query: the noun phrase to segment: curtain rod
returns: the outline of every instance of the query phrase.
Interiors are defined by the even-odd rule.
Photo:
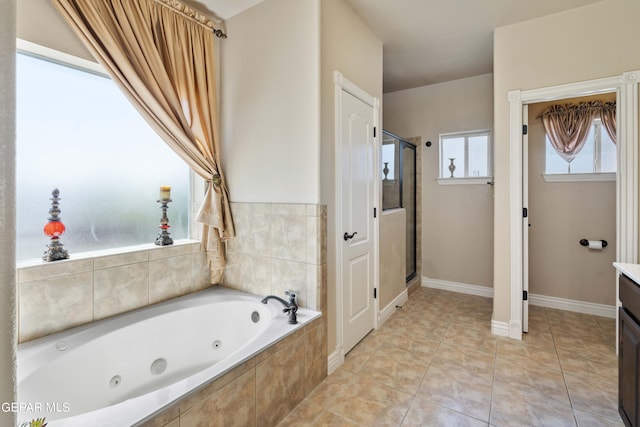
[[[211,30],[217,38],[227,38],[227,35],[220,29],[215,27],[215,23],[214,20],[201,13],[195,9],[176,0],[155,0],[155,2],[171,9],[177,13],[206,28]]]

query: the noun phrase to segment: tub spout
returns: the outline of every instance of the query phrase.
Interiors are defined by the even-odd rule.
[[[289,319],[287,323],[292,324],[297,324],[297,314],[298,306],[296,302],[296,294],[290,291],[284,292],[289,298],[288,302],[278,296],[270,295],[266,297],[261,301],[264,305],[271,299],[275,299],[281,303],[286,307],[283,310],[284,313],[288,313]]]

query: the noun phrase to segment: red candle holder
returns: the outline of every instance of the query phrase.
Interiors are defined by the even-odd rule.
[[[69,253],[62,247],[64,246],[59,240],[66,230],[65,226],[59,217],[61,211],[59,207],[59,191],[57,188],[52,191],[51,206],[49,212],[50,216],[47,223],[44,227],[44,234],[50,238],[50,242],[47,246],[47,249],[41,258],[45,261],[54,261],[69,258]]]

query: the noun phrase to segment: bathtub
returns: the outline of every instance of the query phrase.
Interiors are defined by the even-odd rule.
[[[37,417],[46,417],[50,427],[79,426],[131,426],[142,422],[169,405],[202,387],[320,316],[320,312],[299,308],[297,325],[290,325],[280,303],[272,300],[266,305],[260,302],[261,297],[215,286],[206,290],[72,329],[19,345],[17,357],[18,397],[17,402],[19,423]]]

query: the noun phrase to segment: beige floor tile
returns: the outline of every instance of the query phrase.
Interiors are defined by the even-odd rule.
[[[412,393],[407,393],[373,380],[363,375],[357,375],[340,369],[326,379],[301,405],[306,417],[314,416],[315,419],[324,410],[366,426],[374,426],[381,425],[386,426],[399,425],[408,409],[413,397]]]
[[[558,348],[558,355],[563,373],[582,378],[589,381],[606,382],[617,384],[618,378],[618,364],[616,354],[602,354],[591,356],[578,352]]]
[[[506,359],[497,359],[494,380],[494,389],[498,389],[513,395],[517,395],[524,399],[535,397],[541,400],[547,399],[551,399],[559,403],[569,406],[570,402],[563,375],[560,371],[553,369],[549,370],[541,367],[530,365],[515,366]]]
[[[624,423],[620,420],[621,421],[614,421],[614,420],[602,417],[586,412],[574,409],[574,412],[578,426],[579,427],[624,427]]]
[[[494,387],[492,398],[490,424],[497,427],[526,426],[532,426],[575,427],[576,423],[571,406],[557,402],[551,399],[541,399],[535,396],[524,396],[519,393],[514,393],[512,389],[506,388]]]
[[[493,372],[493,368],[495,360],[496,354],[492,348],[464,346],[455,346],[442,342],[433,358],[444,364],[456,364],[468,369],[476,369],[480,371],[488,371]]]
[[[417,396],[413,402],[404,420],[401,425],[404,427],[426,427],[430,426],[445,427],[453,426],[460,427],[479,427],[488,426],[488,423],[468,416],[445,407],[421,396]]]
[[[281,427],[323,427],[327,426],[336,427],[358,427],[360,424],[336,414],[323,410],[317,416],[310,419],[302,417],[295,411],[289,414],[278,426]]]
[[[518,341],[510,339],[501,339],[498,341],[496,358],[509,360],[514,363],[524,365],[533,365],[544,368],[560,370],[559,362],[555,348],[544,347],[536,345],[531,345],[524,341]]]
[[[617,421],[621,420],[618,413],[618,383],[588,381],[583,378],[565,374],[565,380],[573,408],[579,410],[597,415]]]
[[[433,356],[437,351],[440,345],[440,342],[436,340],[424,339],[417,339],[409,336],[401,335],[393,336],[388,338],[380,349],[381,350],[388,350],[397,349],[409,353],[408,357],[417,361],[430,362]]]
[[[491,397],[491,382],[477,377],[468,375],[455,370],[444,370],[432,365],[427,372],[417,394],[420,399],[434,402],[453,410],[486,422],[489,420]]]
[[[547,349],[551,350],[555,349],[555,344],[552,333],[550,328],[544,329],[537,328],[536,326],[529,324],[529,332],[523,334],[522,342],[527,346],[547,348]]]
[[[460,346],[464,347],[477,349],[488,354],[495,354],[498,339],[496,335],[492,334],[489,329],[474,329],[468,328],[464,325],[456,325],[458,324],[449,326],[442,340],[442,343],[456,347]]]
[[[488,426],[581,426],[622,426],[617,410],[617,357],[615,353],[615,320],[530,305],[529,330],[520,341],[497,337],[490,332],[490,322],[493,305],[491,299],[420,287],[410,298],[381,328],[371,333],[346,356],[344,365],[323,381],[280,425],[285,426]]]
[[[414,360],[413,354],[407,351],[396,348],[389,349],[380,349],[370,358],[360,371],[361,374],[367,376],[372,379],[387,385],[409,393],[414,395],[429,365],[428,362]]]

